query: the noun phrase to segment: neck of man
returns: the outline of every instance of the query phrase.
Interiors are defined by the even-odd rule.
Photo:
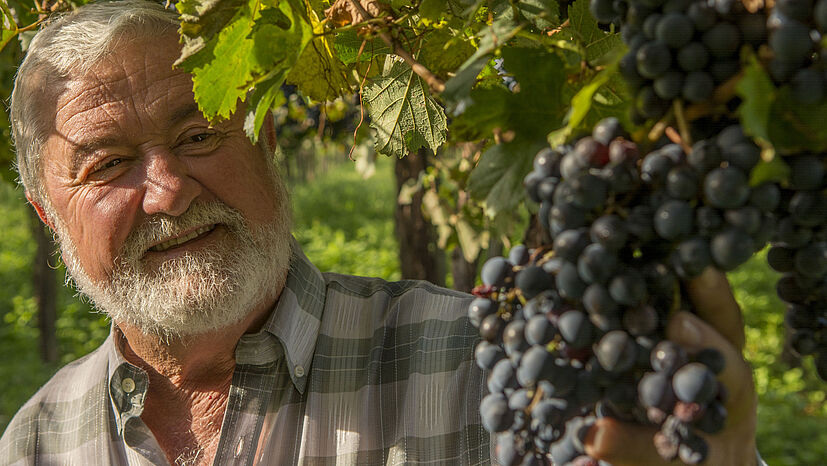
[[[278,297],[257,307],[238,323],[225,328],[207,333],[166,339],[144,333],[140,329],[116,322],[124,338],[120,344],[124,357],[131,363],[145,370],[149,377],[148,390],[141,418],[153,433],[171,464],[175,465],[186,457],[188,464],[211,464],[215,455],[235,365],[235,347],[244,334],[259,331],[267,320]]]

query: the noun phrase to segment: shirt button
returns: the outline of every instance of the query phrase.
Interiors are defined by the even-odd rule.
[[[237,445],[234,457],[236,458],[240,457],[243,451],[244,445],[244,439],[245,438],[241,437],[238,442]]]
[[[133,379],[131,378],[124,378],[121,383],[121,387],[125,393],[130,393],[135,390],[135,383]]]
[[[296,365],[294,369],[295,375],[298,377],[303,377],[305,374],[305,370],[302,365]]]

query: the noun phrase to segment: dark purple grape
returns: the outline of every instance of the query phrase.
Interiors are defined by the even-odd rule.
[[[622,323],[625,330],[630,334],[637,337],[651,335],[658,328],[659,322],[657,311],[651,306],[647,304],[644,304],[639,306],[628,309],[623,313]]]
[[[533,315],[527,322],[525,329],[525,340],[531,345],[544,345],[551,341],[557,333],[554,326],[544,314]]]
[[[638,384],[638,393],[639,399],[642,405],[647,408],[654,407],[667,412],[671,411],[676,401],[675,395],[673,391],[671,377],[667,374],[663,372],[648,372],[643,376]]]
[[[696,30],[703,32],[715,25],[718,21],[717,12],[716,14],[715,9],[705,2],[694,2],[689,7],[687,11],[687,15],[692,21]]]
[[[551,289],[554,285],[553,278],[539,266],[531,265],[521,270],[516,274],[515,281],[515,286],[520,289],[523,295],[527,299],[531,299],[544,291]]]
[[[675,250],[673,257],[673,261],[676,271],[682,276],[686,278],[691,278],[700,275],[708,266],[712,264],[712,258],[708,242],[704,238],[695,237],[686,240],[680,243]]]
[[[563,313],[558,319],[557,325],[561,335],[568,344],[574,348],[583,348],[588,346],[592,343],[593,333],[593,329],[588,317],[580,311],[572,310]]]
[[[812,154],[805,154],[789,158],[790,175],[789,180],[791,188],[797,190],[812,190],[821,188],[825,173],[824,165],[820,157]]]
[[[687,157],[687,163],[701,173],[706,173],[714,169],[719,167],[723,159],[723,156],[717,144],[713,140],[705,139],[695,143]]]
[[[713,236],[710,242],[710,248],[713,259],[718,268],[725,271],[729,271],[734,269],[745,262],[751,257],[755,250],[753,239],[747,234],[740,230],[735,228],[730,228]]]
[[[501,432],[510,428],[513,421],[513,412],[509,409],[507,398],[501,393],[491,393],[481,400],[480,411],[483,427],[490,432]]]
[[[704,194],[709,204],[715,207],[726,209],[739,207],[745,203],[749,197],[750,191],[747,178],[743,171],[737,168],[731,167],[725,167],[712,170],[704,179]]]
[[[681,367],[687,363],[688,359],[685,349],[673,341],[667,340],[663,340],[656,345],[650,354],[650,362],[654,370],[671,375]]]
[[[781,196],[780,191],[776,183],[766,182],[752,188],[749,200],[750,205],[752,205],[758,208],[764,212],[772,212],[777,208],[780,202]]]
[[[694,31],[694,27],[691,19],[682,13],[676,12],[666,14],[658,21],[655,31],[655,38],[672,48],[677,49],[687,44],[692,38]]]
[[[746,141],[729,146],[723,146],[724,156],[725,160],[732,166],[739,168],[748,174],[752,169],[760,160],[760,150],[753,142]]]
[[[690,102],[701,102],[710,98],[714,90],[714,80],[709,74],[703,71],[691,71],[686,77],[682,90],[683,97]]]
[[[787,63],[798,65],[802,64],[808,58],[812,51],[813,47],[813,42],[810,36],[809,28],[800,22],[791,19],[783,22],[770,36],[769,44],[777,57]]]
[[[738,27],[730,23],[724,22],[718,22],[702,34],[702,41],[709,51],[712,57],[719,58],[726,58],[735,54],[739,49],[741,42],[741,35]]]
[[[691,206],[686,202],[678,200],[670,200],[661,205],[655,212],[654,223],[655,231],[663,238],[670,240],[676,240],[688,236],[692,231],[694,214]]]
[[[511,271],[512,265],[503,257],[492,257],[487,260],[482,267],[480,276],[484,284],[497,287],[505,286],[506,280]]]
[[[622,373],[632,368],[637,360],[637,348],[634,341],[625,331],[615,330],[605,334],[595,346],[595,354],[601,366],[606,370],[612,373]]]
[[[587,285],[580,277],[578,273],[577,266],[569,262],[564,262],[556,276],[556,286],[558,291],[562,297],[571,300],[577,300],[581,298]]]
[[[625,245],[628,238],[628,233],[624,222],[618,215],[605,215],[596,219],[593,223],[590,230],[590,236],[592,241],[601,245],[610,250],[619,250]]]
[[[525,245],[516,245],[509,251],[509,255],[508,259],[511,264],[520,266],[524,265],[528,263],[530,258],[529,251]]]
[[[490,299],[477,297],[469,304],[468,315],[469,319],[475,327],[479,327],[484,318],[496,312],[498,308],[498,304]]]
[[[475,359],[478,366],[483,370],[490,371],[494,366],[498,362],[505,357],[505,354],[501,347],[486,341],[480,341],[475,348]]]
[[[644,277],[638,272],[632,269],[628,269],[612,278],[609,285],[609,292],[612,297],[617,303],[629,306],[636,306],[640,305],[646,300],[648,296],[646,284]]]
[[[518,388],[515,368],[510,360],[506,358],[497,362],[489,374],[487,384],[488,389],[490,393],[501,393],[510,388]]]
[[[681,94],[684,83],[684,74],[677,71],[668,71],[655,79],[653,83],[653,88],[656,94],[662,99],[669,100],[676,98]]]
[[[577,266],[577,270],[584,283],[606,283],[613,274],[617,263],[617,253],[597,243],[593,243],[585,248],[578,259]]]
[[[627,137],[628,133],[624,130],[619,120],[615,117],[609,117],[599,121],[595,126],[592,132],[593,138],[598,142],[608,147],[614,139],[618,138]]]
[[[555,257],[560,257],[569,262],[576,262],[581,253],[589,243],[589,232],[585,229],[575,229],[571,230],[566,230],[557,235],[554,240],[553,247],[555,253]]]
[[[616,19],[618,15],[613,6],[613,0],[589,0],[589,10],[598,22],[609,24]]]
[[[672,379],[673,390],[679,400],[689,403],[696,403],[704,405],[712,400],[715,396],[718,385],[714,375],[705,365],[698,363],[688,363],[675,372]]]
[[[671,64],[671,54],[667,45],[658,41],[653,41],[645,44],[637,51],[636,56],[638,72],[645,78],[653,79],[658,77],[668,70]]]
[[[809,21],[813,4],[812,0],[776,0],[775,7],[778,12],[791,19],[803,22],[807,22]]]

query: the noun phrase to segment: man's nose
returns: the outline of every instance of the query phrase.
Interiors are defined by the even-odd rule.
[[[143,210],[148,215],[160,213],[176,216],[183,214],[189,207],[193,200],[202,193],[202,188],[199,182],[191,177],[189,168],[179,157],[167,150],[157,150],[147,155],[145,166],[145,189],[143,201]]]

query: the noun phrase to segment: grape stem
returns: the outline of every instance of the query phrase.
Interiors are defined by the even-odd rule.
[[[685,152],[689,153],[692,143],[691,135],[690,133],[688,124],[684,110],[683,102],[679,99],[676,99],[673,105],[673,109],[679,132],[681,141],[680,143]]]
[[[442,80],[420,63],[405,49],[386,31],[379,31],[378,35],[393,51],[393,53],[403,59],[412,69],[417,75],[424,79],[433,93],[441,93],[445,88],[445,84]],[[369,20],[374,18],[369,12],[365,10],[358,0],[350,0],[350,2],[359,12],[363,17]]]

